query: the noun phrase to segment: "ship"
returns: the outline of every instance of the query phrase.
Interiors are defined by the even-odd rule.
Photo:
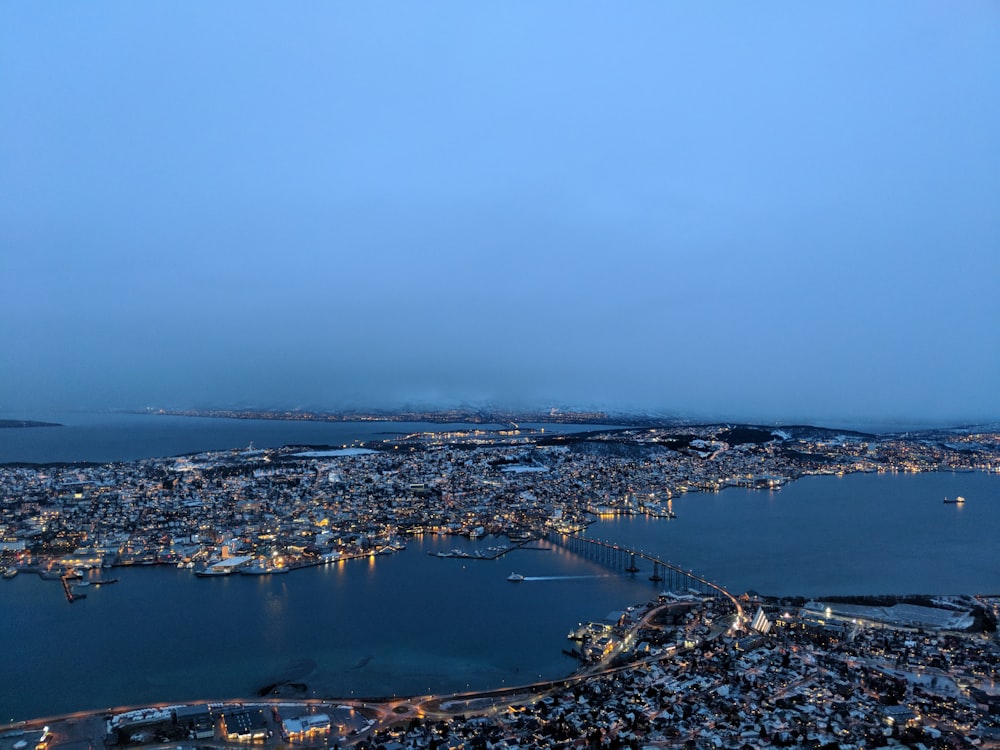
[[[249,566],[240,568],[237,572],[243,575],[264,575],[281,574],[289,572],[291,568],[284,566],[276,566],[263,562],[257,562]]]
[[[196,571],[195,572],[195,576],[200,577],[216,577],[232,575],[235,571],[230,568],[223,568],[207,567]]]
[[[962,496],[958,496],[954,499],[950,499],[947,497],[945,497],[943,502],[946,504],[956,504],[960,505],[965,503],[965,498]]]
[[[512,572],[507,578],[507,581],[512,582],[520,582],[524,580],[524,576],[520,574]]]

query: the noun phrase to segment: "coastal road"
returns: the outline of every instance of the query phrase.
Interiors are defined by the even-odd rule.
[[[10,724],[4,730],[39,730],[48,725],[54,733],[49,748],[66,747],[103,746],[107,719],[114,715],[146,709],[161,709],[173,706],[205,704],[269,708],[279,706],[287,713],[294,707],[302,713],[318,712],[338,706],[351,706],[372,723],[354,735],[340,736],[340,744],[353,745],[378,731],[414,719],[449,719],[461,714],[494,715],[517,705],[532,702],[595,678],[644,665],[675,658],[680,651],[637,660],[621,666],[610,666],[625,649],[623,644],[634,639],[638,631],[649,626],[657,617],[678,604],[672,602],[653,606],[631,625],[624,638],[600,660],[579,669],[567,677],[484,691],[472,691],[441,695],[433,694],[387,700],[327,699],[296,700],[276,699],[189,701],[136,706],[118,706],[99,711],[85,711]],[[275,731],[274,745],[282,742],[280,734]],[[727,630],[719,628],[713,635],[719,635]],[[171,748],[178,743],[167,743]],[[220,745],[217,741],[208,744]]]

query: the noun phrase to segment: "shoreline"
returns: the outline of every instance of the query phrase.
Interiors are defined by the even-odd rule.
[[[838,617],[815,620],[805,607],[794,617],[761,599],[752,626],[721,617],[720,600],[682,602],[661,600],[629,608],[630,615],[614,632],[621,645],[567,675],[523,684],[441,694],[338,698],[285,695],[218,699],[198,699],[105,708],[16,721],[0,727],[0,744],[32,739],[40,747],[116,744],[129,747],[194,744],[223,747],[236,739],[226,727],[226,717],[244,716],[259,733],[257,744],[282,748],[291,740],[309,747],[325,747],[334,742],[348,746],[421,731],[425,720],[441,727],[470,730],[464,736],[479,737],[496,727],[519,728],[522,713],[546,718],[554,705],[587,713],[586,695],[598,699],[602,713],[631,700],[615,689],[606,694],[601,687],[632,685],[638,698],[656,691],[661,701],[635,703],[631,710],[653,719],[678,700],[699,706],[725,685],[727,692],[718,696],[725,703],[731,689],[756,690],[772,697],[760,707],[780,718],[792,705],[773,698],[788,696],[788,681],[828,691],[843,705],[853,704],[857,732],[885,726],[877,693],[901,690],[905,702],[892,701],[894,716],[917,716],[918,722],[906,725],[920,731],[920,715],[909,710],[909,705],[927,701],[938,710],[929,737],[952,725],[965,738],[970,714],[987,720],[987,706],[1000,700],[1000,694],[982,689],[988,673],[979,680],[970,677],[969,655],[989,653],[981,634],[932,629],[933,643],[948,643],[947,649],[913,650],[914,636],[928,633],[905,624],[858,625],[856,621]],[[661,640],[694,614],[698,639],[651,653],[645,639]],[[784,670],[746,684],[744,660],[751,659],[757,667],[765,660],[791,668],[794,679]],[[993,616],[992,650],[998,654],[995,627],[1000,600],[980,600]],[[308,682],[293,674],[268,688],[276,689],[285,684],[308,691]],[[940,655],[954,652],[962,668],[941,668]],[[902,663],[889,644],[905,645],[912,656]],[[648,721],[636,728],[645,736],[658,730]],[[718,712],[715,727],[724,726],[725,712]],[[676,689],[665,688],[662,675],[667,675]],[[843,648],[847,643],[858,644],[845,656]],[[844,690],[852,682],[867,689]],[[827,666],[822,672],[814,668],[819,661]],[[796,656],[788,663],[791,644]],[[832,691],[831,679],[842,686]],[[730,730],[739,735],[739,722]]]

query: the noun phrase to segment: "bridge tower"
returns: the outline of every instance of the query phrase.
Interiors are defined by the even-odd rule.
[[[633,551],[630,555],[630,561],[629,566],[625,568],[626,571],[631,573],[638,572],[639,569],[636,564],[636,557]]]
[[[660,574],[660,569],[658,561],[654,561],[653,566],[653,572],[649,579],[650,581],[655,582],[659,582],[663,580],[663,578]]]

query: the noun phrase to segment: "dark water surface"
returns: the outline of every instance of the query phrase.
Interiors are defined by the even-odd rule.
[[[89,461],[94,462],[126,461],[207,451],[246,448],[251,442],[257,448],[273,448],[288,445],[312,445],[335,446],[360,441],[380,440],[394,435],[467,429],[500,429],[509,425],[409,422],[326,422],[236,419],[119,413],[52,413],[27,416],[13,415],[4,418],[31,419],[59,423],[60,427],[0,428],[0,463],[19,462],[35,463]],[[556,434],[605,429],[599,425],[555,424],[523,424],[525,428],[538,428]]]
[[[693,493],[673,500],[676,520],[660,521],[628,517],[610,519],[590,528],[589,534],[652,553],[700,573],[736,592],[752,590],[771,595],[954,593],[959,594],[1000,593],[1000,475],[977,472],[936,472],[921,474],[864,474],[806,477],[789,484],[778,493],[731,488],[719,493]],[[944,497],[966,496],[964,505],[943,504]]]
[[[121,568],[102,573],[122,578],[116,585],[88,588],[87,598],[67,604],[60,583],[24,573],[0,584],[0,636],[4,657],[0,662],[0,721],[136,703],[256,696],[261,687],[284,680],[307,684],[307,695],[346,696],[406,695],[513,684],[568,674],[578,663],[562,654],[568,631],[584,619],[600,619],[613,610],[655,597],[658,590],[646,579],[617,575],[559,549],[515,551],[495,561],[432,557],[427,551],[482,548],[502,540],[471,540],[431,535],[413,539],[403,553],[268,576],[195,577],[191,571],[165,567]],[[550,580],[510,583],[505,579],[513,571]]]

